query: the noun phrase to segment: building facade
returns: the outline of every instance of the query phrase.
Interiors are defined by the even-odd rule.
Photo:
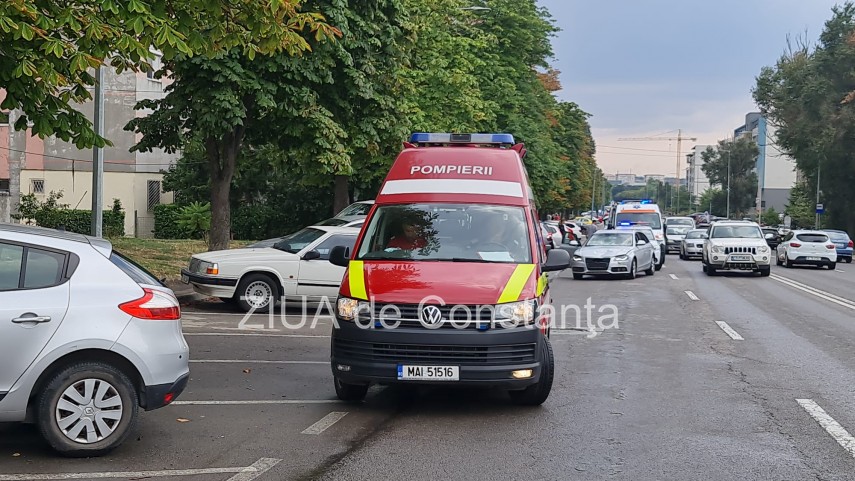
[[[153,228],[153,209],[157,204],[172,202],[172,194],[162,192],[162,175],[177,159],[177,155],[158,151],[147,153],[130,152],[131,147],[139,140],[136,134],[123,129],[128,122],[138,116],[145,116],[147,112],[133,110],[139,100],[163,98],[166,81],[153,78],[152,74],[127,72],[120,74],[105,68],[104,73],[104,136],[114,144],[104,149],[103,207],[108,210],[118,198],[126,212],[125,229],[126,235],[150,236]],[[0,124],[0,216],[0,221],[8,221],[21,195],[32,194],[43,200],[52,192],[63,192],[61,202],[72,208],[91,209],[93,149],[77,149],[74,145],[52,137],[43,140],[31,135],[30,131],[16,132],[10,127],[16,112],[10,112],[9,123]],[[92,101],[78,106],[88,119],[93,120],[94,105]]]
[[[794,160],[782,152],[776,144],[775,129],[761,113],[748,113],[745,119],[745,124],[735,129],[734,138],[747,137],[757,143],[759,153],[757,158],[755,170],[758,178],[758,188],[755,208],[758,213],[773,207],[777,212],[783,212],[788,204],[790,191],[797,181],[797,172]]]
[[[702,154],[705,150],[712,146],[706,145],[695,145],[686,157],[687,163],[687,170],[686,174],[687,186],[691,195],[695,200],[704,194],[711,186],[709,180],[704,172],[702,168],[704,162]]]

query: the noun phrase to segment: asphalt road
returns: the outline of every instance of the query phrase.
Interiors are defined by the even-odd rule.
[[[776,479],[852,480],[855,469],[855,441],[845,430],[855,434],[855,361],[852,356],[855,333],[855,268],[838,263],[839,271],[775,268],[770,278],[731,274],[709,278],[701,272],[700,263],[669,256],[665,268],[649,278],[643,275],[634,280],[571,280],[569,272],[552,279],[553,296],[569,315],[564,329],[552,332],[558,376],[549,400],[540,409],[512,406],[504,393],[496,391],[441,389],[373,389],[364,404],[336,403],[328,361],[331,318],[321,317],[318,325],[286,330],[278,317],[254,316],[246,324],[255,330],[239,329],[243,316],[219,302],[184,309],[185,330],[193,358],[191,383],[176,405],[141,415],[137,435],[112,454],[100,459],[67,460],[55,458],[31,426],[0,425],[0,479],[104,479],[260,480],[439,479],[627,479]],[[598,328],[596,322],[613,308],[618,312],[618,327]],[[592,332],[587,330],[585,305],[590,298]],[[287,321],[297,323],[300,313],[290,312]],[[724,322],[736,341],[717,323]]]

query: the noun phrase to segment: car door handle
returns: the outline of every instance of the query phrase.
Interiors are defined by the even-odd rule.
[[[51,316],[34,316],[32,317],[23,317],[13,318],[10,322],[19,324],[24,323],[42,323],[51,322]]]

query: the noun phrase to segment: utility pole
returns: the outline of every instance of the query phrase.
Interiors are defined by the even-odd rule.
[[[92,221],[91,232],[94,237],[102,237],[103,215],[103,185],[104,165],[103,148],[97,146],[93,146],[92,185]],[[96,81],[94,89],[94,130],[99,137],[104,137],[104,96],[103,91],[104,71],[102,67],[96,68]]]
[[[733,145],[728,136],[728,152],[727,175],[727,203],[726,218],[730,219],[730,205],[731,183],[731,176],[730,172],[731,168],[731,152]]]
[[[595,195],[596,187],[596,178],[593,174],[593,171],[592,174],[592,183],[591,204],[591,215],[593,218],[594,214]]]
[[[820,202],[820,185],[821,163],[821,158],[818,162],[817,171],[816,202],[817,206]],[[819,213],[819,209],[817,209],[816,212],[815,229],[819,230],[820,228],[821,214]]]
[[[16,131],[14,126],[17,121],[24,113],[20,110],[16,109],[9,112],[9,149],[8,156],[9,162],[10,190],[10,215],[14,216],[18,214],[22,192],[21,183],[21,172],[24,166],[27,137],[26,131]]]

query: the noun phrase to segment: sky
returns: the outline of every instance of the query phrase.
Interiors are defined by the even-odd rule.
[[[695,145],[714,145],[744,123],[746,113],[758,111],[750,92],[762,67],[774,65],[786,48],[788,38],[806,38],[810,44],[815,43],[837,0],[538,0],[552,15],[559,32],[553,40],[553,67],[559,70],[563,89],[557,94],[560,99],[574,102],[591,115],[590,122],[597,147],[596,162],[605,173],[662,174],[673,176],[677,168],[677,142],[665,140],[645,141],[623,141],[617,139],[645,137],[676,137],[680,128],[684,137],[698,139],[682,141],[681,169],[685,169],[685,155]]]

